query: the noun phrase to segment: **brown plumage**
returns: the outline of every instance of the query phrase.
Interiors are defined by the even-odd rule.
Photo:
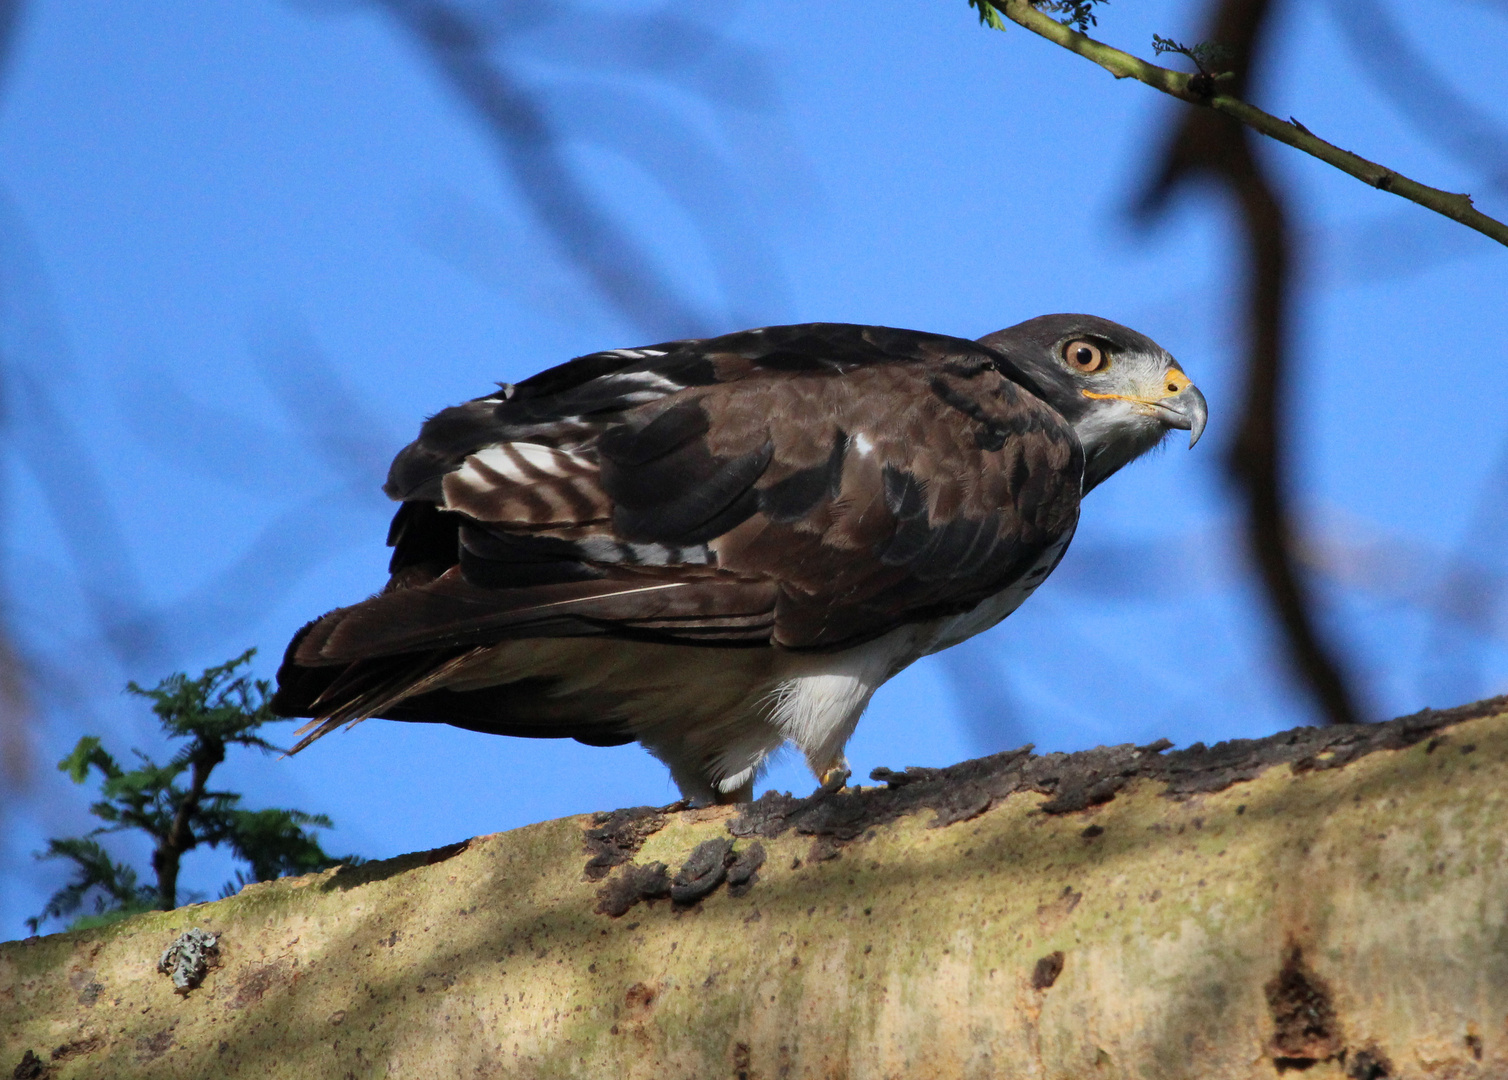
[[[316,718],[300,748],[337,726],[369,717],[445,722],[500,734],[575,738],[598,745],[638,740],[667,762],[688,797],[746,797],[761,761],[786,737],[798,741],[819,773],[840,766],[842,745],[875,687],[918,656],[961,639],[1008,614],[1055,566],[1075,528],[1087,462],[1105,451],[1081,439],[1074,416],[1103,420],[1117,403],[1087,399],[1038,357],[1043,320],[1033,320],[1019,350],[919,332],[838,324],[790,326],[586,356],[436,415],[394,462],[385,490],[402,503],[391,528],[392,576],[385,592],[305,626],[288,648],[273,706],[281,713]],[[1177,365],[1150,341],[1102,319],[1061,316],[1063,334],[1089,334],[1126,357]],[[1121,424],[1149,446],[1173,422]]]

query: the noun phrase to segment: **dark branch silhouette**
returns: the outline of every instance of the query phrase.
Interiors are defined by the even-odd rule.
[[[1500,193],[1508,190],[1508,126],[1461,91],[1413,46],[1385,5],[1372,0],[1355,0],[1344,5],[1331,0],[1333,19],[1363,72],[1409,122],[1415,133],[1482,175],[1490,188]],[[1508,449],[1506,445],[1479,493],[1477,504],[1463,539],[1444,570],[1434,592],[1431,625],[1423,658],[1420,685],[1428,700],[1438,703],[1481,696],[1483,648],[1491,634],[1500,591],[1490,586],[1495,554],[1508,542],[1508,512],[1504,497],[1508,490]]]
[[[289,420],[287,430],[278,431],[194,400],[165,375],[121,388],[127,416],[149,449],[255,494],[294,495],[296,500],[273,516],[236,560],[185,596],[164,607],[140,613],[145,625],[162,629],[163,660],[219,643],[232,630],[255,622],[308,573],[335,552],[379,538],[390,505],[380,491],[387,463],[405,439],[400,430],[370,411],[301,326],[285,330],[254,351],[260,375]]]
[[[14,51],[14,44],[24,6],[24,0],[0,0],[0,78],[3,78],[6,73]]]
[[[144,591],[132,562],[128,541],[108,498],[109,484],[90,453],[91,443],[76,430],[71,410],[64,404],[64,381],[77,369],[55,312],[41,258],[18,212],[0,190],[0,342],[0,384],[4,397],[3,432],[9,450],[34,478],[58,530],[94,624],[114,659],[127,663],[155,655],[156,629],[143,619]]]
[[[1292,225],[1276,185],[1253,148],[1254,135],[1237,121],[1208,109],[1180,109],[1155,173],[1137,209],[1143,217],[1161,213],[1184,183],[1198,179],[1211,180],[1226,188],[1236,204],[1248,263],[1245,321],[1247,344],[1243,406],[1237,434],[1227,450],[1226,469],[1243,509],[1249,547],[1263,587],[1275,613],[1293,667],[1330,723],[1355,723],[1363,716],[1350,680],[1319,628],[1314,597],[1297,564],[1288,475],[1288,447],[1281,408],[1287,387],[1293,259]],[[1269,0],[1219,0],[1207,39],[1230,47],[1236,60],[1228,92],[1243,99],[1270,8]]]
[[[774,288],[774,262],[752,230],[737,228],[741,213],[727,201],[738,186],[731,176],[712,176],[711,157],[696,135],[681,130],[652,100],[624,85],[542,86],[524,76],[506,49],[516,37],[562,27],[570,36],[542,37],[569,61],[601,64],[601,16],[558,4],[499,3],[482,7],[432,0],[371,0],[397,21],[492,136],[506,177],[564,257],[620,318],[652,338],[699,335],[727,328],[728,320],[677,286],[648,245],[615,215],[587,182],[571,153],[571,140],[590,140],[631,156],[698,218],[732,296],[730,306],[735,312],[751,307],[749,294]],[[619,71],[663,78],[717,43],[710,32],[684,19],[663,15],[631,20],[619,15],[616,28],[630,48],[617,53]],[[742,57],[716,86],[763,84],[748,57]],[[733,252],[717,242],[719,234],[738,238]]]
[[[1238,120],[1254,130],[1312,156],[1373,187],[1416,203],[1508,246],[1508,224],[1476,209],[1470,194],[1453,192],[1424,184],[1385,165],[1367,159],[1321,138],[1293,117],[1283,120],[1252,105],[1228,82],[1232,72],[1208,70],[1206,64],[1215,55],[1154,35],[1154,46],[1158,52],[1181,53],[1201,67],[1194,75],[1156,65],[1086,35],[1081,24],[1079,33],[1047,15],[1036,6],[1047,0],[971,0],[971,3],[988,5],[1014,22],[1102,66],[1117,78],[1130,77],[1194,106],[1205,107]],[[1067,0],[1072,3],[1092,3],[1100,0]],[[1217,48],[1207,42],[1202,49]],[[997,17],[991,24],[1001,26]]]

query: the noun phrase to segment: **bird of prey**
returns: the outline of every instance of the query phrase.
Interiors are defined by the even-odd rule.
[[[599,747],[638,741],[666,765],[685,798],[702,803],[747,801],[764,761],[789,740],[826,786],[846,779],[844,747],[876,688],[912,662],[989,628],[1014,611],[1056,567],[1075,531],[1082,496],[1177,428],[1189,431],[1191,446],[1206,425],[1206,401],[1174,359],[1149,338],[1103,318],[1062,313],[1036,318],[977,340],[886,327],[822,323],[781,326],[583,356],[431,417],[393,463],[384,491],[400,504],[390,528],[391,578],[382,593],[308,623],[288,645],[272,707],[281,715],[313,718],[295,751],[340,725],[371,718],[442,723],[498,735],[571,738]]]

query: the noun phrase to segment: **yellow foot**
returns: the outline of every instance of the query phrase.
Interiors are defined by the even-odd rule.
[[[847,766],[846,761],[840,760],[820,773],[820,791],[828,793],[839,791],[845,787],[851,773]]]

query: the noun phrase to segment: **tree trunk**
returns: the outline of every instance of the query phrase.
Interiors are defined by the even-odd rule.
[[[383,863],[247,887],[233,899],[136,917],[117,926],[0,945],[0,1077],[255,1077],[952,1078],[1267,1078],[1302,1069],[1305,1079],[1508,1076],[1508,864],[1503,847],[1508,766],[1508,700],[1354,728],[1300,729],[1274,738],[1170,753],[1128,746],[1037,758],[1019,751],[939,770],[882,773],[886,786],[797,800],[770,796],[751,806],[664,813],[647,809],[557,820]],[[198,987],[180,995],[156,967],[164,949],[192,926],[219,934],[219,960]]]

